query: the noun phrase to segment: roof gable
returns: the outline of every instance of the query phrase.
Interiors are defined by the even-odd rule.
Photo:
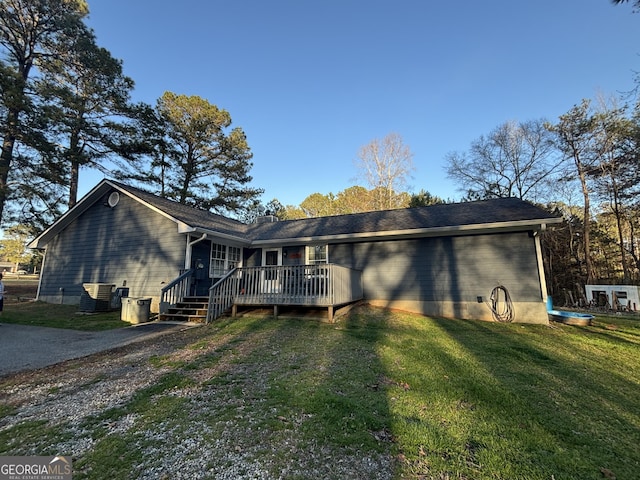
[[[140,189],[116,182],[109,182],[127,192],[144,203],[167,215],[179,224],[181,231],[186,232],[190,231],[207,230],[225,235],[236,236],[239,238],[247,240],[246,235],[247,225],[239,221],[224,216],[199,209],[167,199],[158,196]]]
[[[187,233],[192,231],[207,230],[242,241],[248,242],[245,233],[247,226],[239,221],[184,205],[158,196],[137,188],[111,180],[104,179],[89,192],[73,207],[64,214],[53,224],[29,244],[29,248],[43,248],[61,231],[93,205],[99,202],[105,203],[109,194],[116,191],[129,197],[173,221],[176,225],[178,233]]]

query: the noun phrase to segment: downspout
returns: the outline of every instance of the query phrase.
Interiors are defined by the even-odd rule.
[[[203,233],[202,236],[190,242],[188,241],[186,250],[185,261],[185,270],[189,270],[191,267],[192,249],[193,245],[194,245],[208,238],[208,233]],[[189,238],[188,236],[187,239]]]
[[[39,277],[37,290],[36,295],[36,300],[39,300],[42,283],[44,275],[43,274],[45,268],[46,260],[47,248],[43,248],[44,252],[43,252],[41,268]]]
[[[546,302],[548,296],[544,268],[540,238],[539,232],[534,230],[534,240],[537,260],[542,300]],[[541,231],[546,230],[546,224],[541,224]]]

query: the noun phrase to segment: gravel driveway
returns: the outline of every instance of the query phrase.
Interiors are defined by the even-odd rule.
[[[96,332],[89,332],[45,327],[4,324],[0,323],[0,376],[31,369],[41,368],[56,364],[63,361],[82,357],[140,341],[192,327],[194,324],[184,324],[151,322],[131,326],[126,328]]]
[[[110,332],[91,333],[39,330],[43,335],[31,338],[49,345],[28,344],[21,348],[57,350],[73,355],[99,348],[98,353],[38,369],[34,368],[0,376],[0,434],[7,444],[0,451],[15,455],[40,455],[44,451],[74,457],[74,478],[107,478],[92,470],[93,463],[118,465],[120,455],[136,457],[127,471],[108,478],[135,478],[139,480],[190,480],[196,478],[223,480],[337,479],[388,480],[392,477],[392,459],[388,451],[341,445],[325,438],[308,438],[298,432],[298,426],[310,420],[309,416],[268,401],[269,379],[291,371],[290,363],[304,352],[293,351],[282,357],[296,332],[259,330],[228,335],[217,333],[214,327],[193,328],[156,326],[152,324]],[[0,350],[20,339],[27,343],[28,332],[0,324]],[[325,358],[324,342],[304,349],[314,357]],[[142,395],[151,395],[145,408],[134,408]],[[261,363],[253,361],[251,354],[260,350]],[[54,333],[57,339],[55,343],[45,333]],[[40,435],[29,434],[29,428],[37,429]],[[180,379],[173,387],[166,382]],[[123,345],[107,351],[108,345]],[[127,447],[118,452],[120,442]],[[9,343],[11,329],[14,341]]]

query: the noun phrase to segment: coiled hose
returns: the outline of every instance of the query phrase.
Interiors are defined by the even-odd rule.
[[[492,290],[490,298],[491,302],[490,307],[494,320],[505,323],[509,323],[513,321],[515,315],[514,314],[513,304],[508,291],[505,286],[499,285]],[[500,297],[504,298],[501,303]],[[502,302],[502,309],[500,306]]]

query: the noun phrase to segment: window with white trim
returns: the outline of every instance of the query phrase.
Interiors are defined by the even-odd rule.
[[[328,263],[328,252],[327,245],[326,244],[322,245],[314,245],[306,247],[306,253],[307,259],[306,263],[310,265],[319,264],[324,264]]]
[[[241,248],[233,246],[228,246],[228,259],[227,270],[231,270],[239,266],[241,261]]]
[[[230,270],[239,266],[241,262],[241,248],[239,247],[213,243],[211,249],[210,276],[215,278],[223,276],[230,271]]]

